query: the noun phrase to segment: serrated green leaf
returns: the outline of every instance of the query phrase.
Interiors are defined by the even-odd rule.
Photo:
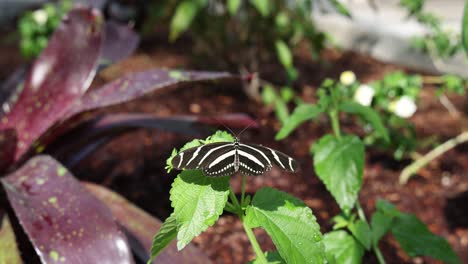
[[[297,106],[293,112],[282,126],[280,130],[277,134],[275,138],[276,140],[280,140],[286,137],[297,127],[304,122],[308,120],[314,119],[324,111],[319,106],[310,104],[302,104]]]
[[[388,142],[390,140],[388,131],[385,127],[379,115],[376,111],[369,107],[360,104],[355,102],[347,101],[341,103],[339,107],[340,110],[349,113],[358,115],[362,118],[367,121],[373,126],[376,131],[384,140]]]
[[[245,223],[252,228],[259,227],[264,228],[269,235],[276,246],[282,258],[288,263],[323,263],[325,259],[324,250],[320,229],[312,212],[303,202],[288,194],[271,188],[261,188],[255,195],[250,206],[246,210]]]
[[[250,0],[250,2],[263,17],[265,17],[269,15],[271,11],[270,7],[270,3],[271,4],[269,0]]]
[[[268,262],[266,263],[271,264],[286,264],[286,262],[282,259],[280,255],[277,251],[272,251],[274,252],[267,252],[266,251],[265,256]],[[256,259],[252,261],[248,263],[250,264],[264,264],[263,262],[257,259]]]
[[[362,263],[362,258],[364,254],[364,247],[352,236],[342,230],[338,230],[340,231],[335,231],[325,234],[323,242],[325,246],[327,258],[329,262],[333,262],[341,264],[357,264]]]
[[[349,225],[349,229],[356,239],[363,245],[365,249],[370,250],[372,243],[372,233],[370,228],[368,224],[362,220],[357,220]]]
[[[465,1],[464,12],[462,22],[462,41],[463,47],[465,51],[465,54],[468,55],[468,1]]]
[[[177,235],[177,224],[175,214],[173,213],[168,217],[162,225],[158,233],[154,237],[151,248],[151,256],[147,263],[148,264],[152,263],[152,262],[159,254],[165,247],[169,245],[171,241],[175,239]]]
[[[372,237],[373,243],[374,245],[378,245],[378,243],[383,236],[388,232],[392,224],[394,218],[379,211],[377,211],[373,213],[371,220]]]
[[[313,147],[314,157],[314,167],[318,177],[322,180],[337,202],[342,210],[346,212],[353,208],[362,185],[362,181],[364,161],[364,144],[357,136],[351,135],[344,136],[339,139],[331,135],[326,135],[319,140]]]
[[[179,250],[183,249],[191,240],[216,222],[220,215],[221,215],[226,204],[229,192],[229,177],[221,177],[217,178],[204,176],[201,170],[192,170],[188,171],[184,171],[175,179],[170,192],[170,196],[171,204],[174,209],[174,214],[176,218],[178,231],[177,237],[178,241],[177,246]]]
[[[227,8],[230,15],[235,15],[237,12],[241,4],[241,0],[228,0],[227,3]]]
[[[288,69],[293,67],[293,58],[292,53],[290,49],[286,43],[282,40],[279,39],[275,41],[275,43],[276,53],[279,60],[284,67]]]
[[[458,257],[445,239],[430,232],[424,223],[419,220],[415,215],[409,214],[401,213],[395,220],[391,229],[392,233],[405,252],[412,257],[419,256],[429,256],[442,261],[445,263],[461,263]]]

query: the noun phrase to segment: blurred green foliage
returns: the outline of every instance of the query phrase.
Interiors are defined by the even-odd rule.
[[[37,57],[47,45],[49,37],[50,37],[59,24],[62,17],[72,6],[72,0],[62,0],[57,4],[47,3],[42,8],[32,11],[28,11],[23,14],[18,21],[18,27],[20,35],[20,48],[22,56],[28,59]]]

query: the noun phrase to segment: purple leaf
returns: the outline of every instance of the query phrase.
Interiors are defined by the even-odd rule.
[[[12,106],[15,104],[18,97],[23,88],[22,82],[25,76],[28,69],[28,65],[22,65],[13,72],[8,78],[8,79],[3,82],[0,87],[0,102],[1,106],[0,113],[0,119],[4,115],[11,110]]]
[[[17,140],[16,131],[13,129],[8,129],[4,130],[0,130],[0,175],[13,163],[15,151],[16,151],[17,144]]]
[[[0,217],[1,220],[0,225],[0,263],[22,263],[19,250],[18,249],[14,232],[9,219],[6,214]]]
[[[1,180],[9,201],[19,221],[32,243],[42,263],[134,263],[131,254],[126,238],[116,224],[109,209],[85,189],[65,168],[51,157],[42,155],[29,160],[25,165]]]
[[[25,80],[24,88],[19,96],[18,100],[9,113],[2,117],[0,128],[16,128],[18,136],[18,147],[15,157],[16,161],[28,149],[31,143],[35,140],[67,112],[71,105],[87,90],[95,73],[102,40],[102,18],[98,10],[80,7],[72,10],[67,14],[51,38],[47,47],[33,65]]]
[[[113,63],[125,58],[133,53],[137,47],[139,42],[139,36],[130,26],[122,24],[117,22],[111,21],[106,21],[104,31],[104,40],[102,49],[101,58],[105,63]]]
[[[149,257],[149,250],[151,247],[153,237],[161,227],[161,222],[139,208],[133,205],[127,200],[114,192],[107,189],[101,186],[89,183],[84,183],[85,187],[109,207],[117,221],[131,233],[146,250],[147,257],[144,261],[146,262]],[[175,243],[171,243],[156,259],[153,263],[211,263],[211,261],[200,251],[192,245],[188,245],[183,252],[178,252]]]
[[[129,74],[98,89],[92,90],[82,97],[80,101],[76,102],[72,109],[67,112],[64,119],[66,119],[83,112],[127,102],[158,90],[161,88],[166,88],[179,83],[199,81],[220,81],[228,79],[233,79],[238,77],[225,72],[182,71],[177,70],[157,69],[142,72]]]

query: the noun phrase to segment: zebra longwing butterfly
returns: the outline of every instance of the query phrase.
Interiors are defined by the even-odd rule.
[[[245,175],[259,175],[269,170],[275,165],[284,170],[292,172],[296,172],[298,167],[297,162],[292,158],[280,152],[264,146],[251,144],[242,144],[236,136],[234,142],[220,142],[212,143],[191,148],[181,152],[172,159],[172,166],[177,169],[202,169],[205,175],[213,177],[229,176],[239,171]]]

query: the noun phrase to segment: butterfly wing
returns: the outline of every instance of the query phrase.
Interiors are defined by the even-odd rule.
[[[271,165],[269,166],[275,165],[280,168],[287,171],[292,172],[297,172],[299,167],[297,163],[294,159],[287,155],[281,152],[264,146],[258,145],[253,145],[255,144],[249,145],[241,144],[241,146],[250,146],[250,147],[263,153],[262,158],[267,159],[267,163]]]
[[[244,144],[239,144],[238,155],[239,153],[239,169],[242,174],[247,175],[253,175],[255,176],[260,175],[267,171],[271,169],[272,165],[271,161],[266,155],[263,150],[255,148],[256,146]]]
[[[203,171],[206,176],[215,177],[229,176],[235,173],[235,161],[236,151],[232,144],[228,148],[224,148],[207,158],[206,163],[203,169]]]
[[[185,169],[203,169],[213,159],[231,148],[232,142],[217,142],[203,145],[196,147],[190,148],[181,152],[172,159],[172,166],[175,168],[180,170]]]

